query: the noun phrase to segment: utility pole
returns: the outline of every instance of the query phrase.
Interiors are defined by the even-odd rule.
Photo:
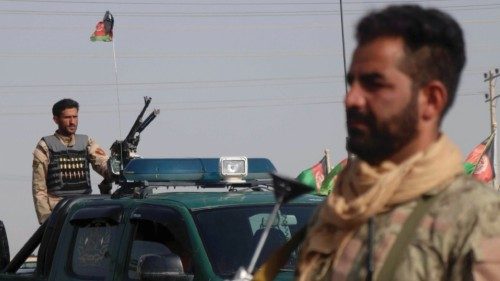
[[[493,149],[494,153],[493,157],[494,167],[495,176],[493,180],[493,188],[498,191],[497,177],[499,176],[498,172],[497,149],[497,133],[496,110],[496,104],[495,99],[499,96],[496,96],[495,87],[495,79],[500,76],[499,69],[495,67],[494,73],[491,69],[488,73],[484,73],[484,82],[489,82],[489,94],[486,101],[489,102],[490,113],[491,134],[494,134],[493,141]]]

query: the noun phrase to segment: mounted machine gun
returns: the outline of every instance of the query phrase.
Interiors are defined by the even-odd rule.
[[[123,169],[132,159],[139,158],[137,154],[137,149],[140,139],[140,134],[156,117],[160,113],[159,109],[154,109],[143,122],[142,118],[151,101],[151,97],[146,96],[144,99],[144,106],[124,140],[116,140],[112,145],[110,149],[111,151],[111,155],[107,165],[112,176],[112,180],[117,184],[121,186],[124,180]],[[101,183],[99,186],[102,192]]]

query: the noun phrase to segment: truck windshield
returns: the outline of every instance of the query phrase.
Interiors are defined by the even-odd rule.
[[[215,274],[225,278],[233,276],[240,266],[248,267],[273,207],[274,206],[251,206],[223,208],[199,211],[194,215],[203,242]],[[279,214],[275,220],[257,263],[257,268],[264,262],[271,253],[289,240],[293,234],[306,225],[317,205],[290,205],[281,207]],[[294,271],[297,257],[297,249],[292,254],[282,270],[289,271]]]

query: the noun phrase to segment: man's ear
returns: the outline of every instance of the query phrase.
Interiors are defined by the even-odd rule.
[[[59,125],[59,121],[57,117],[58,116],[53,116],[53,120],[56,125]]]
[[[431,80],[433,81],[428,82],[425,86],[421,88],[420,102],[421,114],[424,120],[428,121],[434,119],[440,120],[440,119],[448,101],[448,93],[446,88],[444,84],[440,81],[436,80]]]

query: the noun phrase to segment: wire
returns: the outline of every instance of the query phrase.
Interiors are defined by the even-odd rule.
[[[343,63],[344,77],[344,78],[345,91],[347,95],[348,89],[348,83],[346,78],[347,76],[347,67],[346,56],[345,43],[344,28],[344,24],[342,0],[339,1],[340,7],[340,12],[341,32],[342,52]]]
[[[156,17],[189,17],[196,18],[219,17],[253,17],[258,16],[262,17],[275,16],[321,16],[334,15],[338,14],[338,11],[318,10],[313,10],[311,11],[268,11],[246,12],[140,12],[128,13],[130,12],[115,13],[115,17],[145,17],[149,18]],[[28,10],[0,10],[0,14],[11,15],[22,15],[45,16],[97,16],[102,14],[102,12],[83,12],[53,11]]]
[[[339,15],[341,11],[335,10],[300,10],[298,11],[260,11],[224,12],[142,12],[136,11],[132,13],[128,12],[116,13],[115,16],[126,17],[201,17],[251,17],[255,16],[259,17],[274,16],[318,16]],[[30,10],[0,10],[0,14],[26,15],[47,16],[92,16],[101,15],[102,12],[55,11]],[[500,8],[500,4],[471,4],[469,5],[456,5],[440,6],[440,8],[445,8],[448,10],[452,10],[459,11],[464,10],[468,11],[473,10],[490,10],[494,8]],[[366,9],[353,9],[345,12],[349,14],[354,14],[365,13]]]
[[[261,104],[256,105],[254,104],[226,105],[212,106],[197,106],[175,107],[169,107],[163,108],[168,112],[176,111],[207,110],[215,110],[228,109],[232,110],[236,109],[255,108],[283,107],[296,106],[315,105],[319,105],[323,106],[331,104],[340,104],[344,101],[332,100],[334,101],[319,101],[315,102],[311,101],[309,102],[281,103]],[[24,111],[14,112],[0,112],[0,116],[30,115],[51,115],[46,110],[42,111],[32,111],[28,112]],[[105,110],[85,110],[85,114],[115,114],[116,112],[110,108]],[[128,109],[122,109],[122,112],[135,112],[138,110],[135,108]]]
[[[134,2],[112,1],[81,1],[59,0],[0,0],[0,2],[32,3],[46,3],[69,4],[90,4],[94,5],[96,4],[107,5],[111,4],[128,5],[146,5],[169,6],[266,6],[299,5],[332,5],[337,4],[330,2]]]
[[[306,51],[296,50],[284,51],[280,50],[256,52],[236,52],[196,53],[150,53],[122,54],[115,56],[120,59],[153,59],[168,58],[172,59],[183,58],[258,58],[281,57],[306,57],[329,56],[340,54],[340,52],[333,52],[330,50],[327,49],[323,50],[314,50]],[[60,58],[77,59],[75,58],[98,59],[108,59],[110,55],[85,53],[65,53],[61,52],[51,53],[34,53],[26,52],[22,53],[18,52],[4,52],[0,54],[0,58],[26,58],[30,59],[35,58],[48,58],[46,59]]]
[[[251,82],[281,81],[293,81],[297,79],[306,80],[325,79],[329,79],[336,78],[336,76],[328,75],[323,76],[314,76],[292,77],[284,77],[262,78],[243,79],[225,80],[203,80],[181,81],[167,81],[145,82],[121,82],[117,85],[124,86],[134,86],[157,85],[174,85],[197,84],[228,83]],[[40,84],[18,85],[0,85],[0,89],[3,88],[34,88],[57,87],[91,87],[114,86],[116,83],[107,82],[105,83],[79,83],[69,84],[71,83],[63,84]]]
[[[337,5],[337,3],[324,1],[326,2],[135,2],[113,1],[82,1],[60,0],[0,0],[0,2],[30,3],[46,3],[69,4],[89,4],[96,5],[94,4],[107,5],[113,4],[126,5],[148,5],[171,6],[269,6],[280,5],[278,6],[287,5]],[[398,3],[401,1],[350,1],[345,5],[373,4],[381,4]],[[419,1],[406,1],[407,3],[438,2],[450,2],[454,0],[423,0]]]
[[[155,103],[155,106],[163,106],[166,110],[171,111],[204,110],[223,109],[250,108],[283,107],[286,106],[311,105],[339,104],[344,102],[341,100],[336,100],[334,96],[309,96],[289,97],[262,98],[238,99],[211,99],[191,101],[167,101]],[[45,109],[46,105],[24,106],[9,105],[7,109],[11,110],[15,108],[16,112],[0,112],[0,115],[46,115],[50,113]],[[468,97],[471,96],[483,96],[485,92],[469,92],[463,91],[456,96]],[[121,103],[120,105],[131,108],[121,110],[127,112],[131,112],[136,111],[136,102]],[[85,113],[116,113],[111,109],[95,109],[93,110],[85,110]],[[93,108],[104,107],[109,108],[109,106],[101,103],[97,104],[89,103],[84,106]],[[216,104],[223,103],[218,105],[203,106],[207,104]],[[192,105],[190,106],[181,106],[184,104]]]

